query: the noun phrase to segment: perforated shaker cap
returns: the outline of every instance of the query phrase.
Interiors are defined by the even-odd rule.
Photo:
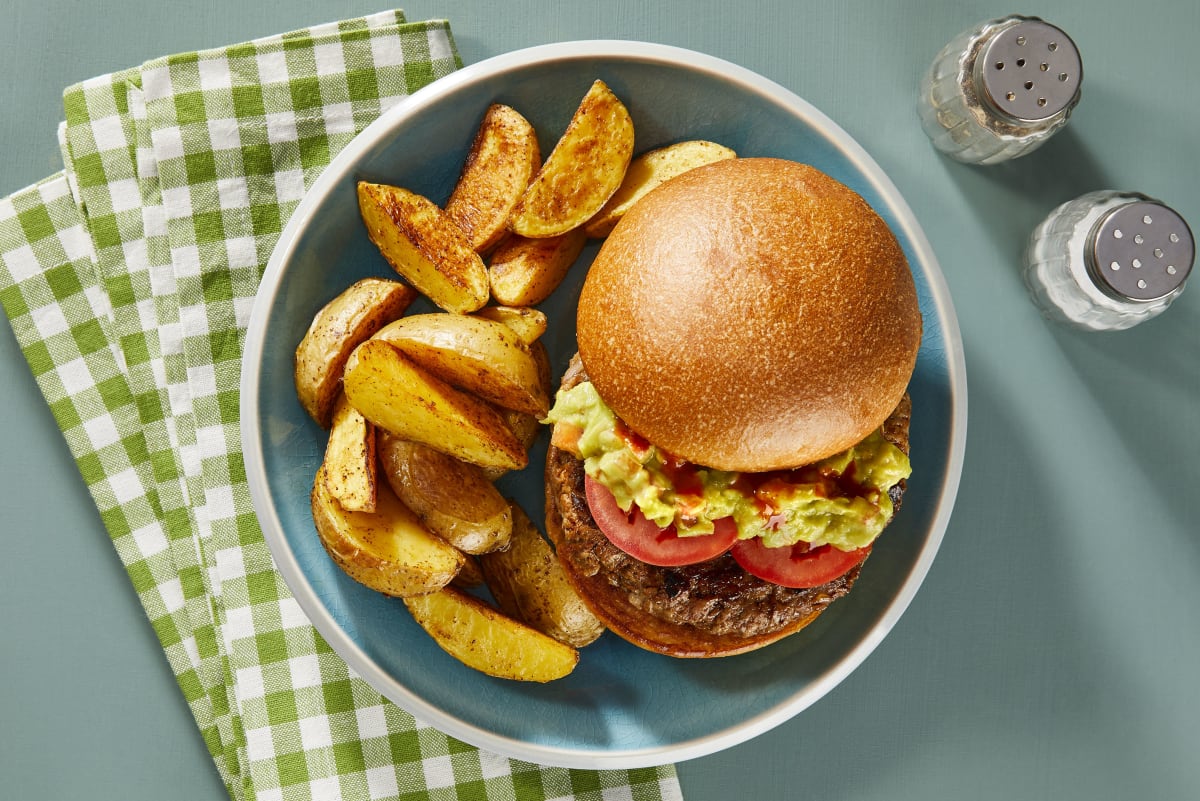
[[[1094,225],[1086,253],[1089,273],[1103,291],[1117,298],[1138,301],[1153,301],[1169,295],[1183,285],[1192,267],[1195,254],[1195,244],[1190,229],[1181,216],[1169,207],[1157,201],[1147,200],[1130,202],[1112,209]]]
[[[1012,121],[1034,123],[1045,121],[1074,105],[1078,101],[1082,79],[1082,61],[1078,50],[1072,39],[1059,28],[1036,18],[1027,18],[1001,30],[990,39],[977,59],[977,78],[984,96],[993,108]]]

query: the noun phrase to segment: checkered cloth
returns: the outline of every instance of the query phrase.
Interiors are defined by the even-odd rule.
[[[250,504],[239,437],[238,388],[243,339],[257,285],[282,228],[317,175],[358,131],[409,93],[461,66],[447,22],[407,23],[400,12],[389,12],[218,49],[168,57],[71,87],[65,93],[65,120],[59,132],[65,170],[0,201],[0,299],[37,382],[55,416],[232,799],[550,799],[679,799],[675,770],[595,771],[553,769],[512,761],[463,744],[421,723],[377,694],[321,640],[276,572]]]

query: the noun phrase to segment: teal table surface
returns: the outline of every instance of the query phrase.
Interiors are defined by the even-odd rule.
[[[961,490],[940,553],[908,612],[867,661],[825,698],[787,723],[739,747],[678,765],[687,801],[726,799],[1183,799],[1200,797],[1200,381],[1200,288],[1185,292],[1165,315],[1125,332],[1086,335],[1044,321],[1030,303],[1019,275],[1020,254],[1029,232],[1054,206],[1089,190],[1133,189],[1167,201],[1196,227],[1200,222],[1200,48],[1200,6],[1192,0],[1052,0],[1016,8],[984,0],[913,2],[782,0],[765,3],[415,0],[403,6],[409,18],[448,17],[465,62],[540,43],[585,38],[640,39],[687,47],[739,63],[793,90],[837,121],[871,153],[904,194],[932,243],[950,287],[962,330],[970,391],[969,430]],[[220,799],[225,793],[149,625],[8,326],[0,326],[0,399],[4,436],[0,452],[0,773],[4,797],[18,799]],[[163,54],[223,44],[385,8],[362,0],[78,3],[64,0],[9,0],[0,33],[0,195],[14,191],[61,168],[55,138],[63,86]],[[977,22],[1011,13],[1036,14],[1066,29],[1081,48],[1085,66],[1083,99],[1067,128],[1031,156],[990,169],[961,165],[934,152],[912,108],[919,76],[945,42]]]

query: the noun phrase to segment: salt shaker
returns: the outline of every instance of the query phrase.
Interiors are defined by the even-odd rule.
[[[951,157],[967,163],[993,164],[1032,152],[1065,125],[1080,96],[1083,63],[1076,45],[1064,31],[1036,17],[1014,15],[988,22],[958,35],[940,52],[921,81],[918,110],[922,125],[936,148]]]
[[[1087,193],[1054,209],[1032,233],[1024,257],[1024,279],[1034,301],[1048,317],[1089,331],[1122,330],[1162,313],[1182,291],[1196,254],[1193,236],[1185,220],[1169,206],[1136,192],[1103,191]]]

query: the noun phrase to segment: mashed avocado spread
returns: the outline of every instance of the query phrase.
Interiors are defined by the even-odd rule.
[[[680,537],[712,533],[714,520],[732,516],[736,520],[742,540],[760,536],[768,547],[782,547],[804,541],[815,547],[827,544],[847,551],[870,545],[894,513],[888,490],[911,473],[908,457],[876,431],[852,448],[803,468],[762,473],[742,473],[709,469],[680,461],[628,429],[603,402],[590,382],[583,382],[568,390],[560,390],[546,422],[562,424],[579,434],[576,450],[588,475],[609,489],[624,512],[636,503],[646,517],[662,528],[674,523]]]

